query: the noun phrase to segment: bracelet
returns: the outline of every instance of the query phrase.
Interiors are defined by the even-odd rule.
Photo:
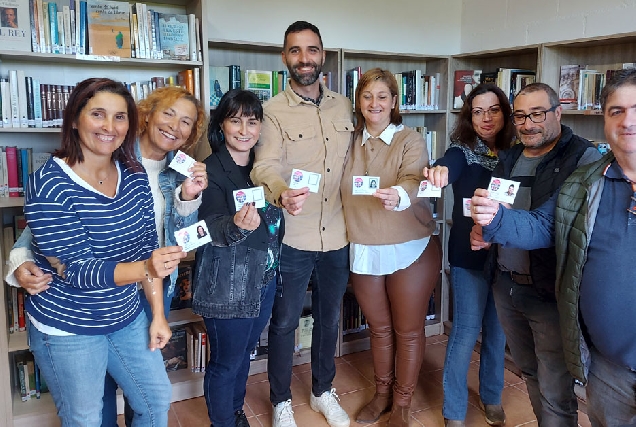
[[[152,295],[155,295],[154,282],[154,278],[150,276],[150,275],[147,264],[147,260],[144,260],[143,262],[145,277],[146,275],[146,280],[150,283],[151,287],[151,291]]]

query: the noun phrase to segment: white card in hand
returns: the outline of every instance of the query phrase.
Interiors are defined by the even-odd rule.
[[[181,174],[190,177],[192,173],[188,169],[194,165],[195,160],[191,157],[179,150],[175,155],[171,162],[170,161],[169,167],[175,170]]]
[[[462,200],[463,214],[464,217],[471,217],[471,207],[472,199],[470,198],[463,198]]]
[[[177,244],[183,248],[183,251],[187,252],[212,241],[206,224],[204,220],[200,221],[187,227],[174,232]]]
[[[239,211],[244,205],[248,203],[250,204],[254,202],[256,208],[261,208],[265,207],[265,200],[263,186],[258,186],[260,187],[255,187],[237,190],[233,191],[233,198],[235,205],[236,211]]]
[[[319,183],[321,178],[321,174],[312,172],[308,172],[303,170],[297,169],[293,169],[292,171],[289,188],[292,189],[298,189],[308,187],[310,192],[315,193],[319,192]]]
[[[353,176],[352,191],[352,195],[372,195],[376,192],[379,187],[380,183],[380,177],[374,176]]]
[[[427,180],[422,180],[420,184],[418,192],[417,197],[441,197],[441,188],[433,185]]]
[[[489,198],[495,200],[506,203],[513,204],[518,190],[520,185],[520,183],[516,181],[501,178],[493,177],[490,181],[488,188],[489,194]]]

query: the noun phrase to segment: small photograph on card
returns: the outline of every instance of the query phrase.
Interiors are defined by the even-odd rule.
[[[233,191],[233,198],[235,205],[236,211],[238,211],[247,203],[254,203],[256,208],[261,208],[265,207],[265,200],[263,186],[258,186],[260,187],[255,187],[237,190]]]
[[[506,203],[513,204],[518,190],[520,185],[520,183],[516,181],[509,180],[501,178],[493,177],[490,182],[488,188],[489,194],[489,198],[495,200]]]
[[[463,214],[464,217],[471,217],[471,198],[463,198],[462,200]]]
[[[187,252],[212,241],[206,224],[204,220],[202,220],[185,228],[175,231],[175,238],[178,245],[182,247],[185,252]]]
[[[319,185],[321,177],[321,174],[302,170],[298,169],[293,169],[292,171],[289,188],[294,189],[298,189],[308,187],[310,192],[315,193],[319,192]]]
[[[170,161],[169,167],[175,170],[181,174],[189,177],[192,175],[188,168],[192,167],[195,162],[194,159],[183,152],[179,150],[175,155],[171,162]]]
[[[373,195],[380,187],[380,177],[374,176],[353,176],[352,191],[352,195]]]
[[[433,185],[427,180],[422,180],[420,184],[418,192],[417,197],[441,197],[441,188]]]

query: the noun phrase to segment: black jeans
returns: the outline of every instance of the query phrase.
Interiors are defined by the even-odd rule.
[[[312,384],[312,393],[317,396],[330,389],[336,372],[334,357],[338,338],[340,310],[343,295],[346,289],[349,273],[349,249],[348,245],[340,249],[326,252],[316,252],[299,250],[283,244],[280,257],[280,268],[283,288],[277,290],[269,329],[268,374],[270,385],[270,400],[274,405],[292,398],[290,389],[295,338],[295,331],[298,326],[309,281],[312,276],[312,314],[314,321],[311,352]]]

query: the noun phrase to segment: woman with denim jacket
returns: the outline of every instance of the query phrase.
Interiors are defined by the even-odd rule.
[[[182,176],[168,166],[177,149],[192,154],[204,132],[207,118],[204,110],[198,100],[183,88],[177,87],[165,87],[154,91],[137,105],[139,117],[138,138],[134,146],[136,159],[144,166],[149,178],[155,209],[155,218],[160,246],[177,246],[174,231],[195,223],[202,198],[201,194],[207,185],[207,176],[204,163],[196,162],[192,169],[192,179],[183,180]],[[14,246],[9,257],[9,267],[6,280],[10,285],[23,287],[29,294],[34,295],[47,289],[52,276],[42,272],[35,264],[30,250],[32,236],[28,226]],[[102,413],[102,427],[111,427],[116,425],[116,382],[107,374],[104,396],[104,405]],[[176,282],[177,270],[163,280],[165,317],[167,317]],[[152,311],[142,291],[140,294],[141,303],[150,320]],[[126,425],[131,426],[133,415],[132,410],[126,405]]]
[[[252,149],[259,137],[263,118],[263,107],[254,93],[242,90],[231,90],[223,96],[210,123],[208,134],[212,153],[206,160],[209,185],[203,195],[205,202],[199,210],[199,219],[205,220],[212,242],[197,249],[193,291],[192,311],[202,316],[206,325],[210,355],[204,378],[204,392],[210,420],[214,427],[249,427],[243,408],[250,362],[250,356],[271,314],[276,287],[276,279],[284,227],[282,210],[266,202],[264,208],[256,208],[254,203],[244,203],[240,193],[235,196],[233,192],[254,187],[250,177],[254,157]]]

